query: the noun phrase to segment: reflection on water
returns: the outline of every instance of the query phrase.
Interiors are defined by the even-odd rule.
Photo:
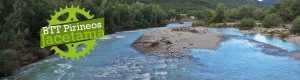
[[[222,80],[220,79],[235,80],[246,80],[244,79],[251,80],[263,79],[272,80],[298,80],[300,77],[300,65],[299,67],[300,62],[288,57],[277,56],[267,55],[261,52],[259,48],[253,43],[247,40],[243,40],[231,38],[223,42],[217,50],[196,49],[192,49],[194,57],[200,58],[199,62],[205,66],[203,70],[207,72],[204,72],[211,75],[206,77],[203,79]]]
[[[98,40],[98,44],[95,49],[91,54],[79,60],[69,61],[62,59],[57,56],[52,56],[47,59],[38,62],[27,66],[22,69],[14,75],[7,79],[26,80],[117,80],[138,80],[142,79],[147,80],[224,80],[266,80],[296,80],[300,79],[300,62],[293,59],[293,58],[282,56],[267,55],[263,53],[262,48],[257,45],[263,43],[270,44],[276,47],[289,51],[298,50],[298,46],[290,43],[287,43],[277,38],[268,37],[261,35],[244,35],[239,33],[237,29],[228,28],[224,29],[213,29],[212,31],[220,34],[235,35],[222,42],[219,48],[215,50],[199,49],[192,49],[192,56],[179,59],[180,58],[166,58],[143,55],[140,54],[130,46],[137,38],[146,32],[173,27],[191,26],[191,22],[187,22],[182,24],[173,23],[163,28],[154,28],[120,32],[114,34],[108,35],[104,38]]]
[[[264,36],[260,34],[255,34],[257,35],[246,35],[247,37],[255,40],[261,42],[273,45],[274,46],[281,48],[285,50],[292,51],[298,50],[300,49],[299,46],[296,45],[291,43],[288,43],[280,39],[276,38],[268,37],[269,36]]]
[[[199,58],[199,62],[205,66],[203,69],[206,73],[211,75],[205,77],[204,79],[221,80],[219,79],[234,80],[258,80],[256,79],[263,80],[296,80],[300,79],[300,62],[292,58],[285,56],[280,56],[268,55],[263,53],[261,48],[256,44],[262,44],[260,42],[273,45],[282,49],[290,51],[296,50],[300,49],[296,45],[279,40],[281,39],[264,36],[259,34],[247,35],[240,35],[232,30],[230,28],[224,31],[218,31],[218,33],[223,33],[229,35],[239,35],[239,36],[230,37],[230,38],[221,43],[220,47],[216,50],[198,49],[192,49],[194,57]],[[256,41],[250,41],[254,39]]]

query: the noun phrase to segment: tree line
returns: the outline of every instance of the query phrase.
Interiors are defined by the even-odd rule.
[[[300,25],[299,24],[300,22],[298,18],[300,18],[300,0],[278,0],[280,1],[274,4],[270,7],[255,7],[251,5],[243,5],[237,8],[226,7],[223,3],[219,3],[215,8],[205,8],[192,11],[188,14],[192,16],[194,16],[198,18],[198,20],[194,22],[194,25],[201,25],[199,26],[207,25],[211,23],[224,23],[238,21],[241,23],[238,26],[243,29],[250,29],[254,27],[255,25],[255,21],[262,23],[262,26],[268,28],[276,27],[281,26],[286,26],[282,24],[292,24],[293,26],[291,30],[292,32],[299,33],[300,29]]]

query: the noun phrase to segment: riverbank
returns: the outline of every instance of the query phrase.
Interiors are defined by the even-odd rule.
[[[211,28],[195,27],[184,27],[180,28],[176,28],[168,29],[147,33],[143,35],[131,45],[137,50],[145,54],[161,56],[166,57],[176,57],[188,55],[190,51],[190,49],[195,48],[199,48],[214,49],[218,48],[220,42],[224,40],[225,38],[224,36],[218,35],[214,33],[209,32]]]
[[[247,30],[241,30],[240,28],[240,32],[246,34],[260,34],[269,36],[276,37],[280,38],[288,42],[294,43],[295,44],[300,45],[300,35],[298,34],[293,33],[290,31],[292,27],[292,25],[290,24],[283,24],[283,25],[271,28],[264,28],[261,23],[257,21],[255,24],[255,27],[251,29]],[[236,22],[220,23],[212,23],[207,26],[210,28],[229,28],[239,25],[237,24],[241,22],[239,21],[234,21]],[[208,27],[206,26],[200,26],[203,27]],[[196,27],[200,27],[198,26],[193,26]],[[237,26],[236,28],[238,28]]]
[[[21,49],[14,51],[10,49],[3,50],[4,53],[1,53],[1,64],[0,69],[1,67],[0,74],[0,80],[2,76],[3,77],[4,77],[12,75],[14,72],[22,67],[36,62],[40,60],[42,60],[49,56],[50,56],[50,50],[48,49],[40,49],[40,48],[35,46],[34,42],[32,42],[27,45],[29,45],[32,47],[28,47],[25,49]]]
[[[290,31],[292,26],[291,24],[284,24],[281,26],[270,28],[264,28],[262,25],[262,23],[256,22],[255,27],[251,29],[247,30],[241,30],[240,28],[240,32],[244,34],[260,34],[268,36],[276,37],[281,39],[287,42],[294,43],[292,44],[300,45],[300,36],[297,34],[293,33]],[[240,21],[235,21],[237,22],[231,22],[226,24],[222,23],[218,23],[210,24],[209,27],[227,28],[230,27],[237,26],[239,22]],[[300,52],[298,51],[293,51],[295,52],[291,52],[287,54],[287,55],[296,59],[300,60]]]

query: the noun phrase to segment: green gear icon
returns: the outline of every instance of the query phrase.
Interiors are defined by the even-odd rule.
[[[64,51],[59,48],[57,47],[59,46],[52,46],[51,49],[55,51],[55,54],[59,54],[61,58],[62,57],[63,57],[67,59],[69,58],[73,60],[75,58],[79,59],[81,57],[85,57],[85,54],[90,54],[88,53],[92,50],[94,50],[94,46],[96,45],[96,39],[92,39],[94,40],[90,40],[78,42],[65,44],[68,49],[68,51]],[[67,7],[67,5],[63,10],[61,7],[59,11],[55,11],[55,15],[51,15],[51,20],[48,20],[49,25],[48,26],[54,25],[67,23],[79,21],[77,18],[76,13],[78,13],[82,15],[88,19],[92,19],[94,16],[89,14],[91,13],[88,11],[86,12],[84,8],[82,9],[79,8],[79,6],[75,7],[72,5],[71,7]],[[67,13],[68,14],[68,18],[67,19],[63,21],[57,19],[62,15]],[[86,47],[86,48],[78,52],[77,51],[77,47],[80,45],[85,45]]]

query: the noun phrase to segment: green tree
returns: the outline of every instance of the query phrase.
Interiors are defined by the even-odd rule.
[[[244,18],[246,19],[242,19],[238,26],[239,26],[240,29],[247,29],[245,30],[252,29],[255,25],[255,20],[251,18]]]
[[[132,26],[142,26],[143,24],[142,20],[144,20],[144,14],[143,16],[142,11],[144,8],[145,4],[138,2],[136,3],[135,3],[131,5],[132,7],[132,14],[133,14],[132,18],[133,16],[132,21],[133,21],[132,24],[133,22]],[[135,24],[137,25],[134,25]]]
[[[300,15],[300,0],[293,0],[292,4],[291,5],[292,10],[295,12],[295,15]]]
[[[240,18],[251,18],[254,16],[252,14],[254,10],[253,6],[249,5],[244,5],[239,8]]]
[[[233,21],[239,19],[239,13],[238,9],[230,9],[226,10],[224,14],[225,14],[225,18],[229,21]]]
[[[0,0],[0,14],[1,14],[4,8],[3,1],[4,0]]]
[[[206,8],[201,11],[202,19],[209,23],[213,21],[216,17],[216,12],[214,10],[207,8]]]
[[[215,20],[215,22],[224,22],[225,18],[224,13],[226,9],[225,5],[223,3],[219,3],[217,6],[216,11],[216,15],[217,13]]]
[[[153,26],[158,26],[162,24],[164,24],[166,15],[167,15],[163,9],[158,5],[154,4],[146,4],[138,2],[131,4],[123,4],[115,2],[109,2],[107,5],[107,7],[104,14],[106,19],[106,28],[105,28],[107,33],[112,33],[117,31],[128,30],[136,29],[141,28]]]
[[[155,24],[159,23],[164,20],[164,19],[166,15],[166,14],[159,5],[154,4],[150,4],[149,3],[148,8],[152,9],[150,11],[150,13],[152,13],[153,22],[151,23]]]
[[[300,16],[299,16],[293,21],[292,30],[291,28],[292,32],[296,33],[300,33]]]
[[[0,72],[0,77],[2,77],[12,75],[12,74],[15,70],[17,68],[17,64],[10,62],[12,61],[20,56],[21,55],[15,55],[19,53],[18,51],[10,49],[3,49],[5,50],[0,50],[0,69],[1,67]]]
[[[199,19],[197,20],[201,20],[204,21],[208,23],[212,22],[215,18],[216,16],[216,12],[213,10],[208,8],[204,8],[204,9],[192,11],[192,12],[188,14],[194,16],[197,18]]]
[[[25,54],[21,52],[25,50],[26,47],[24,46],[27,45],[28,41],[26,41],[28,31],[28,27],[26,27],[27,23],[26,19],[28,15],[29,13],[30,15],[30,10],[25,10],[28,9],[29,9],[26,2],[24,1],[16,1],[11,3],[12,6],[5,8],[11,9],[11,12],[5,13],[1,13],[4,15],[9,15],[5,17],[2,17],[0,18],[4,18],[0,28],[0,45],[8,45],[6,46],[0,46],[0,58],[1,56],[0,65],[1,63],[0,68],[1,68],[0,73],[0,77],[3,76],[7,76],[11,74],[16,69],[18,64],[16,64],[12,63],[12,61],[17,59],[16,57],[24,55]],[[7,58],[2,58],[5,57]]]
[[[166,18],[168,19],[173,18],[179,18],[180,16],[177,11],[178,10],[172,8],[170,9],[163,9],[167,12],[165,13],[168,14]]]
[[[293,0],[280,0],[279,3],[274,4],[273,6],[273,10],[282,17],[285,22],[292,22],[290,21],[294,20],[294,18],[296,13],[293,9],[292,11],[292,7],[291,7],[293,3]]]
[[[271,13],[273,14],[268,14],[264,19],[262,25],[263,23],[263,26],[267,28],[276,27],[282,24],[283,22],[283,21],[280,15],[279,15],[275,13]]]
[[[253,17],[257,20],[263,20],[268,13],[269,15],[269,11],[268,10],[260,9],[256,9],[253,13]]]
[[[27,16],[25,21],[27,21],[29,22],[26,22],[28,27],[29,27],[30,32],[31,31],[30,35],[36,38],[40,37],[39,36],[39,35],[38,31],[40,30],[40,28],[45,26],[48,25],[47,19],[48,20],[50,19],[50,15],[53,15],[54,14],[55,6],[54,1],[50,0],[51,1],[47,0],[32,0],[31,2],[27,2],[29,8],[26,9],[26,11],[30,11],[32,13],[24,16]],[[35,18],[32,18],[33,17]]]

